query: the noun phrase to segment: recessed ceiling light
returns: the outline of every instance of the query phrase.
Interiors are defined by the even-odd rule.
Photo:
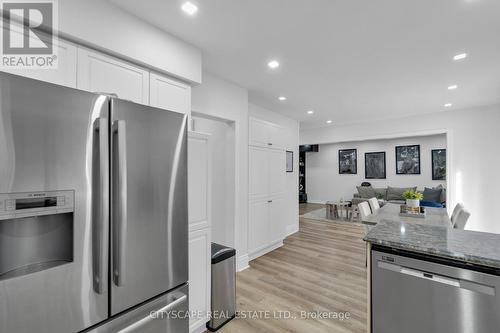
[[[453,90],[457,89],[457,85],[452,85],[448,87],[448,90]]]
[[[331,124],[332,122],[332,120],[327,120],[326,122],[327,124]]]
[[[453,57],[453,61],[454,59],[455,61],[465,59],[467,57],[467,53],[460,53],[462,54],[458,54]]]
[[[198,11],[198,7],[194,4],[188,1],[182,5],[181,9],[189,15],[194,15]]]
[[[308,114],[312,114],[315,112],[312,110],[308,110],[307,112]]]
[[[448,103],[444,104],[444,107],[451,107],[452,105],[452,103]]]
[[[280,96],[278,99],[281,101],[285,101],[287,98],[283,96]]]
[[[280,66],[279,62],[275,60],[272,60],[268,62],[268,67],[272,69],[275,69],[279,67]]]

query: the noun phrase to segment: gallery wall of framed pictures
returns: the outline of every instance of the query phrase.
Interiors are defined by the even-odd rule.
[[[421,175],[421,153],[419,144],[414,145],[407,145],[395,146],[395,175]],[[364,154],[365,172],[365,179],[387,179],[386,154],[385,150],[377,152],[367,152]],[[357,174],[358,157],[357,156],[357,149],[338,149],[338,166],[339,174],[344,175],[350,175]],[[431,149],[431,165],[422,167],[429,167],[432,171],[432,180],[442,181],[446,180],[446,149]]]
[[[339,150],[338,154],[339,160],[339,174],[357,174],[357,149],[345,149],[343,150]]]
[[[365,153],[365,179],[386,179],[387,175],[386,174],[386,152],[371,152],[369,153]]]

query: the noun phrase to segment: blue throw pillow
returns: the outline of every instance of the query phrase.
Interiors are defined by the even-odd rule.
[[[420,202],[420,206],[436,208],[443,208],[443,205],[439,203],[425,200],[421,200]]]

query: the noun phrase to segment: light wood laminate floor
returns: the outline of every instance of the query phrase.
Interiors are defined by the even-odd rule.
[[[317,210],[323,208],[327,207],[326,206],[325,204],[305,203],[301,203],[300,205],[299,203],[299,215],[303,215],[312,211]]]
[[[366,278],[365,259],[364,228],[356,224],[318,221],[300,218],[300,231],[286,239],[282,247],[250,262],[251,267],[237,274],[237,310],[249,314],[256,314],[251,311],[269,311],[273,317],[275,311],[289,311],[299,319],[245,319],[237,318],[218,331],[224,333],[269,332],[297,332],[312,333],[317,332],[366,333]],[[329,319],[301,319],[301,311],[311,312],[318,311],[322,313],[349,312],[351,318],[347,320]]]

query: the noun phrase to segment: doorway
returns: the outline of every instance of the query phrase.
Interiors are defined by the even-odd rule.
[[[193,114],[192,119],[192,127],[193,131],[210,134],[212,171],[211,180],[212,184],[211,195],[211,228],[212,242],[235,248],[235,158],[235,122],[199,114]]]

